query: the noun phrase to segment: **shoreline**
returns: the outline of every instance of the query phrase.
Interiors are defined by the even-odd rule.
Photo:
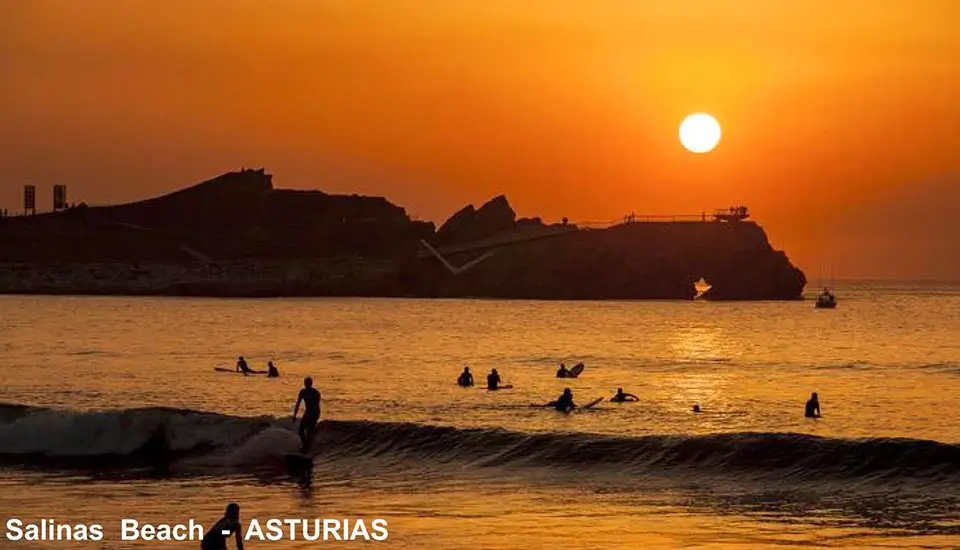
[[[49,296],[188,297],[254,299],[259,298],[384,298],[561,301],[695,301],[695,290],[680,284],[610,289],[595,285],[563,285],[539,288],[523,284],[488,285],[452,285],[438,284],[434,277],[416,276],[405,263],[389,259],[363,260],[352,258],[285,262],[265,262],[247,261],[183,264],[153,263],[0,263],[0,295]],[[714,301],[804,301],[803,294],[795,298],[699,298]]]

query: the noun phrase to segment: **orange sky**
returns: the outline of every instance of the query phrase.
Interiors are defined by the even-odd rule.
[[[740,202],[749,205],[772,239],[816,281],[822,265],[832,265],[837,277],[960,278],[960,54],[960,2],[949,0],[722,1],[442,0],[82,0],[18,0],[0,3],[0,205],[19,209],[22,184],[37,183],[42,207],[50,203],[52,183],[67,183],[71,199],[94,203],[117,202],[159,194],[241,166],[266,166],[279,186],[385,195],[419,217],[440,221],[462,205],[505,192],[520,214],[576,220],[612,220],[626,213],[695,213]],[[709,111],[722,122],[725,137],[714,152],[697,156],[682,149],[676,137],[679,121],[691,111]]]

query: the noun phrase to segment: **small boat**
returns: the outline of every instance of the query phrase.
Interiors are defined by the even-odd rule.
[[[815,303],[815,308],[820,308],[831,309],[836,308],[837,302],[835,295],[831,293],[829,289],[825,288],[818,296]]]

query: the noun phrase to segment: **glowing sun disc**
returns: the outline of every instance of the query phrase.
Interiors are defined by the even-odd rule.
[[[705,153],[715,149],[721,137],[721,127],[715,118],[705,113],[695,113],[686,117],[680,125],[679,130],[679,139],[683,146],[688,150],[695,153]]]

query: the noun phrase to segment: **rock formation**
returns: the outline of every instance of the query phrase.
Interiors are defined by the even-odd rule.
[[[477,209],[467,205],[435,231],[432,223],[413,221],[403,209],[382,198],[274,189],[271,176],[262,170],[245,170],[223,175],[187,189],[145,201],[110,207],[78,207],[54,214],[0,219],[0,292],[241,296],[323,295],[340,296],[418,296],[565,299],[692,299],[695,281],[703,277],[712,287],[706,297],[719,300],[800,298],[807,279],[782,253],[773,249],[759,224],[743,221],[641,222],[594,230],[564,224],[544,225],[539,218],[518,219],[505,196],[498,196]],[[444,259],[438,259],[421,241],[428,242]]]
[[[436,242],[443,245],[474,241],[490,237],[502,232],[514,229],[516,225],[516,214],[509,204],[505,196],[500,195],[487,202],[478,210],[472,205],[467,206],[456,213],[441,226],[436,235]]]

